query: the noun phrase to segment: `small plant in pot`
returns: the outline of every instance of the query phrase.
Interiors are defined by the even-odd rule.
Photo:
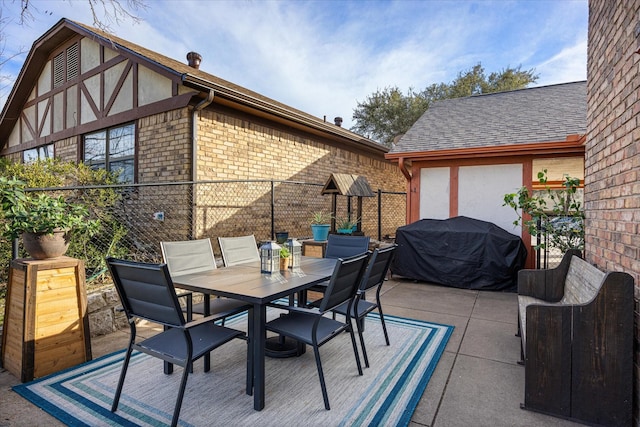
[[[46,194],[31,195],[25,191],[26,183],[14,178],[0,177],[0,197],[1,217],[3,221],[4,235],[11,240],[22,236],[24,248],[35,259],[55,258],[64,255],[68,247],[72,231],[92,234],[97,231],[98,220],[88,220],[88,211],[85,206],[68,202],[61,196],[57,197]]]
[[[341,234],[352,234],[359,220],[359,219],[355,218],[357,219],[352,220],[348,217],[346,217],[341,219],[337,220],[337,225],[336,225],[338,233]]]
[[[288,248],[284,246],[282,246],[280,250],[280,270],[287,270],[289,266],[290,258],[291,254]]]
[[[312,213],[311,220],[311,227],[314,241],[323,241],[327,240],[331,225],[330,223],[333,217],[331,213],[324,211],[317,211]]]

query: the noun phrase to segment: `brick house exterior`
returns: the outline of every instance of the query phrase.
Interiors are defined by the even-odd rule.
[[[585,165],[586,259],[602,270],[624,271],[632,275],[635,281],[635,339],[634,372],[628,375],[634,375],[634,415],[635,425],[639,425],[640,391],[640,332],[638,328],[640,321],[639,299],[640,295],[640,0],[589,0],[588,80],[588,124],[585,155]]]
[[[86,135],[132,124],[131,138],[135,141],[134,153],[126,159],[133,183],[190,182],[216,180],[289,180],[323,184],[332,172],[353,173],[366,176],[373,189],[404,191],[404,181],[397,167],[384,158],[387,148],[331,122],[310,115],[200,70],[201,57],[193,52],[188,55],[191,64],[180,62],[80,23],[62,19],[34,43],[0,117],[0,156],[21,162],[25,156],[53,152],[55,157],[78,162],[87,161]],[[210,223],[206,218],[207,206],[198,205],[198,194],[159,194],[157,189],[139,188],[133,199],[157,200],[157,205],[168,204],[194,210],[194,224],[186,225],[175,215],[166,221],[165,228],[175,230],[175,239],[191,236],[220,236],[239,232],[238,224],[242,224],[245,230],[268,238],[269,222],[248,210],[239,209],[222,222]],[[256,200],[238,200],[239,195],[220,192],[215,203],[250,206]],[[310,195],[310,205],[298,208],[311,211],[315,197],[321,198],[319,193]],[[305,224],[292,224],[292,231],[310,228]],[[146,219],[153,214],[152,210],[143,214]]]

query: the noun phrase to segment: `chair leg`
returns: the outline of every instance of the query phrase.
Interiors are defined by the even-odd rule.
[[[324,377],[318,347],[314,345],[314,351],[319,378],[321,386],[323,396],[324,404],[326,410],[330,410],[329,401]]]
[[[357,347],[354,331],[352,326],[350,325],[348,329],[349,329],[349,331],[356,360],[359,375],[362,376],[363,374],[362,368]],[[351,320],[349,317],[348,321],[350,324]]]
[[[132,351],[131,342],[125,355],[121,372],[113,402],[111,412],[115,412],[117,409],[126,374]]]
[[[379,299],[378,298],[377,307],[380,318],[387,347],[388,345],[389,347],[390,343],[387,330],[383,312],[382,309]]]
[[[360,321],[356,320],[356,324],[358,332],[360,342],[363,354],[363,356],[365,363],[365,367],[368,368],[370,367],[367,353],[362,330]]]
[[[190,359],[184,368],[180,386],[175,406],[174,410],[173,419],[172,417],[171,427],[177,426],[178,421],[184,394],[189,373],[191,369],[193,363]]]

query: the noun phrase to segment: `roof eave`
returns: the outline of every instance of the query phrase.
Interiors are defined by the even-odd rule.
[[[238,104],[245,105],[251,108],[273,115],[280,117],[288,121],[300,124],[304,126],[341,139],[345,139],[357,144],[366,149],[380,154],[384,154],[388,153],[388,147],[354,133],[332,123],[313,118],[282,107],[261,99],[256,98],[221,85],[187,73],[182,75],[183,85],[200,90],[212,90],[216,93],[216,98],[221,97]]]
[[[549,155],[558,156],[583,155],[585,151],[584,140],[584,135],[569,135],[565,140],[557,141],[534,142],[530,143],[504,145],[498,146],[465,148],[431,151],[386,153],[385,158],[390,161],[397,162],[401,159],[405,161],[409,160],[414,161],[433,161],[476,158],[510,157],[533,156],[545,156]]]

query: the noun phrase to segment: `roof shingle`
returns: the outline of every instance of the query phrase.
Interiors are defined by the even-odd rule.
[[[563,141],[569,135],[586,133],[586,114],[587,106],[586,81],[576,82],[444,100],[435,102],[400,139],[397,145],[391,149],[390,153],[434,151],[555,141]]]

